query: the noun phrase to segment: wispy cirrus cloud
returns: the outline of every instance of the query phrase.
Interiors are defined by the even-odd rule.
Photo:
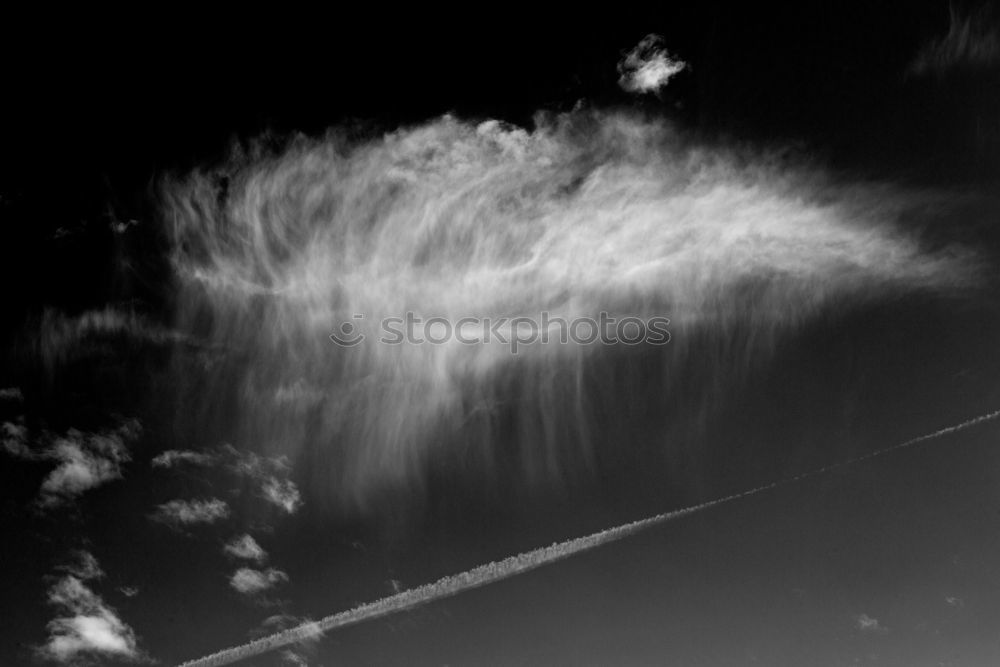
[[[77,552],[72,562],[60,568],[69,573],[57,580],[48,593],[48,603],[59,611],[59,615],[47,624],[48,640],[42,645],[36,647],[36,653],[42,658],[66,664],[75,664],[82,660],[105,660],[109,658],[132,661],[144,660],[145,656],[140,651],[135,633],[102,598],[84,582],[104,576],[95,558],[87,552]]]
[[[993,18],[985,5],[977,11],[963,12],[952,7],[949,28],[945,35],[928,43],[922,48],[908,67],[907,74],[915,76],[930,74],[942,75],[952,70],[996,67],[1000,66],[1000,23]]]
[[[234,558],[253,561],[259,563],[264,562],[267,558],[267,553],[256,541],[253,537],[248,534],[244,534],[233,539],[224,546],[224,552],[228,555]]]
[[[217,498],[186,500],[177,499],[158,505],[154,512],[149,515],[151,520],[159,522],[176,529],[180,529],[187,526],[202,524],[213,524],[230,516],[230,508],[226,502]]]

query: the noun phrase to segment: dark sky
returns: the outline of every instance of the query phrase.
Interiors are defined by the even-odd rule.
[[[52,620],[112,617],[136,638],[130,658],[170,665],[522,551],[758,486],[921,435],[1000,408],[1000,305],[996,297],[1000,160],[1000,68],[957,56],[938,70],[915,72],[914,61],[950,28],[949,3],[830,3],[784,7],[753,4],[610,8],[575,18],[493,7],[452,15],[404,17],[377,7],[365,18],[272,7],[252,18],[169,11],[143,18],[93,15],[9,21],[3,29],[4,101],[0,108],[0,243],[5,297],[0,409],[5,451],[0,453],[0,610],[0,665],[129,662],[106,651],[40,655],[56,636],[73,637]],[[592,419],[600,425],[594,460],[555,483],[524,478],[516,441],[529,419],[501,409],[499,454],[489,482],[470,458],[442,456],[418,488],[391,488],[364,509],[338,506],[338,493],[322,490],[327,469],[346,445],[310,441],[286,460],[258,446],[231,369],[256,368],[255,350],[217,337],[230,312],[192,298],[169,259],[179,246],[164,219],[164,183],[198,168],[211,169],[255,144],[279,153],[294,132],[317,138],[333,127],[358,144],[450,114],[473,123],[494,117],[530,129],[537,112],[569,113],[631,113],[671,125],[685,144],[810,165],[836,185],[816,191],[839,202],[905,202],[892,222],[921,242],[922,252],[974,259],[978,277],[969,288],[839,292],[820,309],[775,315],[795,322],[790,335],[769,338],[768,280],[737,285],[736,325],[685,329],[699,334],[666,350],[608,354],[588,369]],[[359,626],[244,664],[535,665],[984,665],[1000,663],[1000,491],[994,422],[914,448],[699,513],[518,578]],[[690,66],[658,94],[630,95],[619,87],[616,62],[650,32]],[[110,462],[114,473],[76,494],[45,492],[54,469],[79,463],[68,450]],[[167,515],[170,502],[224,497],[228,514],[198,526]],[[223,546],[241,534],[253,535],[267,559],[227,556]],[[52,600],[70,576],[100,599]],[[259,591],[238,590],[233,577],[240,566],[265,579]],[[515,370],[496,381],[511,396],[530,393]],[[167,467],[153,462],[172,449],[203,457]],[[97,559],[102,577],[71,567],[83,551]],[[956,9],[989,27],[990,14],[970,4]],[[830,283],[855,285],[833,269],[819,275]],[[449,448],[472,431],[440,435]],[[234,326],[232,341],[253,340]]]

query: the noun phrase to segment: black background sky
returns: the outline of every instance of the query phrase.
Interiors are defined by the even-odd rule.
[[[170,290],[152,201],[158,177],[223,160],[233,145],[266,134],[321,133],[331,125],[356,124],[359,134],[448,114],[528,124],[538,109],[629,106],[674,119],[686,132],[703,140],[792,147],[852,176],[989,192],[997,183],[1000,149],[1000,81],[995,70],[907,79],[905,70],[921,46],[948,30],[948,2],[878,3],[800,3],[794,8],[754,3],[576,8],[559,16],[492,6],[418,17],[375,6],[364,17],[294,8],[259,8],[253,16],[222,16],[165,6],[150,16],[66,15],[6,22],[2,29],[4,72],[0,110],[0,274],[5,286],[3,340],[9,353],[0,384],[25,388],[27,410],[54,430],[83,426],[96,413],[149,411],[148,370],[164,360],[140,349],[96,375],[91,367],[66,369],[55,381],[24,360],[24,330],[46,307],[75,312],[131,297],[154,319],[169,319]],[[1000,659],[1000,511],[994,426],[925,450],[713,512],[528,577],[326,639],[311,657],[319,664],[923,664],[988,665]],[[991,293],[979,307],[910,301],[854,311],[843,321],[819,324],[787,347],[705,434],[709,475],[663,491],[652,469],[586,492],[459,512],[451,505],[397,541],[380,542],[379,528],[340,524],[335,535],[311,506],[268,538],[269,551],[293,576],[296,613],[314,618],[391,592],[390,578],[411,586],[505,555],[758,483],[912,437],[1000,406],[995,347],[1000,321]],[[0,630],[0,664],[23,664],[45,633],[44,577],[78,535],[86,533],[109,574],[142,593],[113,602],[164,664],[241,642],[264,613],[228,598],[214,536],[163,543],[145,518],[149,506],[191,486],[150,490],[141,471],[127,488],[97,492],[84,519],[60,523],[25,512],[44,470],[18,468],[5,459],[1,604],[10,623]],[[670,50],[693,65],[660,96],[634,100],[619,90],[614,64],[647,33],[662,34]],[[992,254],[997,234],[977,225],[958,233]],[[996,204],[971,203],[967,218],[995,220]],[[169,435],[152,433],[142,456],[171,446]],[[862,631],[855,622],[861,613],[879,618],[885,631]],[[139,219],[134,235],[114,235],[109,222]],[[74,230],[69,241],[52,242],[58,228]]]

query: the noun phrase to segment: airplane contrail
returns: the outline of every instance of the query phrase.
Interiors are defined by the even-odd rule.
[[[344,611],[196,659],[182,663],[179,667],[215,667],[231,664],[285,646],[322,635],[326,632],[409,609],[514,576],[624,538],[656,525],[721,504],[730,502],[884,455],[959,431],[1000,417],[999,409],[909,440],[859,456],[818,468],[741,492],[635,521],[585,536],[554,544],[476,567],[463,573],[453,575]]]

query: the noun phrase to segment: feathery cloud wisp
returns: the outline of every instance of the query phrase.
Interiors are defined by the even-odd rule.
[[[986,68],[1000,66],[1000,26],[991,17],[985,7],[977,12],[963,14],[952,8],[948,32],[942,37],[926,44],[920,51],[908,67],[907,74],[918,76],[933,73],[939,76],[956,69]]]

